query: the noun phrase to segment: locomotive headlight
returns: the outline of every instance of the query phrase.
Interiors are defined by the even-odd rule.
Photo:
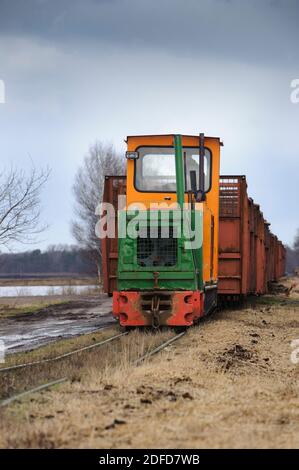
[[[137,160],[139,157],[139,155],[137,151],[127,151],[126,154],[126,158],[129,160]]]

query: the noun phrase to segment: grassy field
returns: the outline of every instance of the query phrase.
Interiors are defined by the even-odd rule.
[[[173,335],[170,331],[146,334],[136,331],[117,342],[48,368],[32,369],[31,374],[12,375],[1,382],[2,396],[53,377],[68,375],[70,381],[53,389],[34,395],[0,411],[0,447],[43,447],[150,448],[260,447],[265,448],[297,448],[299,444],[299,401],[298,392],[299,366],[290,361],[291,341],[299,338],[299,294],[294,290],[289,297],[282,295],[252,299],[245,307],[217,312],[196,327],[189,330],[186,336],[149,361],[137,367],[132,364],[133,359]],[[46,351],[34,351],[34,358],[55,353],[52,346]],[[83,337],[71,344],[61,343],[59,348],[75,347]],[[111,334],[116,330],[112,329],[101,334]],[[87,341],[92,340],[93,335],[88,335]],[[23,356],[15,359],[23,360]]]
[[[19,295],[15,297],[0,297],[0,318],[6,318],[10,316],[15,316],[26,313],[31,314],[51,305],[57,305],[64,304],[83,296],[75,291],[75,285],[84,285],[84,283],[80,284],[81,280],[76,280],[76,283],[62,284],[57,279],[57,284],[55,283],[43,284],[48,286],[47,295],[37,296],[22,295],[22,291],[21,284],[14,284],[16,285],[20,285]],[[85,285],[91,286],[84,291],[84,296],[97,295],[102,293],[102,289],[99,285],[92,283],[90,279]],[[55,294],[53,290],[53,285],[61,285],[62,287],[61,293]],[[35,284],[27,284],[30,285],[37,285]],[[24,283],[23,286],[28,285]]]
[[[36,277],[20,279],[0,278],[0,287],[11,286],[37,286],[35,285],[44,286],[65,286],[88,285],[96,285],[99,283],[98,278],[85,276],[81,277],[51,277],[47,278],[41,277]]]
[[[71,299],[71,297],[63,296],[55,296],[54,298],[48,297],[41,297],[33,298],[35,297],[23,298],[9,298],[1,299],[0,308],[0,320],[5,318],[12,317],[16,317],[19,315],[27,314],[29,315],[37,312],[51,305],[59,305],[68,303]]]

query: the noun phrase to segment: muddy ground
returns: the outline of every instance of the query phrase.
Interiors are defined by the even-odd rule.
[[[17,306],[23,305],[27,305],[27,309],[25,313],[18,313],[2,317],[0,321],[0,339],[4,341],[6,354],[30,350],[60,339],[91,332],[110,325],[114,323],[111,313],[111,299],[104,295],[69,297],[53,296],[53,299],[49,298],[46,301],[54,304],[38,309],[34,308],[33,312],[30,312],[30,302],[39,302],[36,298],[23,299],[19,297]],[[9,299],[2,299],[2,304],[9,310],[13,300]]]
[[[288,298],[283,294],[254,299],[242,308],[229,309],[216,313],[188,332],[181,340],[168,347],[165,351],[138,367],[133,364],[134,357],[165,338],[165,332],[152,334],[133,332],[118,343],[84,356],[84,365],[79,361],[81,368],[69,382],[56,388],[30,397],[6,409],[0,410],[0,447],[28,447],[165,448],[298,448],[299,442],[299,356],[291,342],[299,338],[299,293],[294,291]]]

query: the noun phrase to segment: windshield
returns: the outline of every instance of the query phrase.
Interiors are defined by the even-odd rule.
[[[137,190],[141,191],[164,192],[176,192],[175,162],[174,147],[165,148],[161,147],[142,147],[138,149],[139,158],[135,162],[135,185]],[[191,190],[190,177],[190,171],[196,171],[196,178],[197,188],[199,188],[199,148],[189,148],[185,147],[183,150],[185,176],[185,186],[187,191]],[[204,171],[205,191],[210,190],[211,170],[211,152],[205,147],[204,166]]]

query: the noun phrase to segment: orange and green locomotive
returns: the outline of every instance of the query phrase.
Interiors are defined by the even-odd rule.
[[[162,136],[132,136],[127,138],[127,164],[126,205],[124,209],[118,211],[118,249],[117,288],[113,293],[113,312],[122,325],[129,326],[190,325],[200,317],[209,312],[216,304],[217,297],[218,223],[219,201],[219,177],[220,139],[202,136],[160,135]]]
[[[219,177],[221,142],[218,137],[208,137],[200,134],[196,136],[182,135],[152,135],[127,137],[127,176],[106,176],[103,202],[111,202],[116,212],[107,219],[106,225],[112,224],[117,220],[116,229],[111,236],[101,240],[102,246],[104,290],[113,296],[113,314],[122,326],[189,326],[214,309],[220,296],[227,298],[234,298],[251,293],[266,293],[268,281],[281,276],[284,271],[285,248],[269,230],[269,225],[264,219],[259,209],[247,196],[245,177]],[[258,265],[261,258],[264,265]]]

